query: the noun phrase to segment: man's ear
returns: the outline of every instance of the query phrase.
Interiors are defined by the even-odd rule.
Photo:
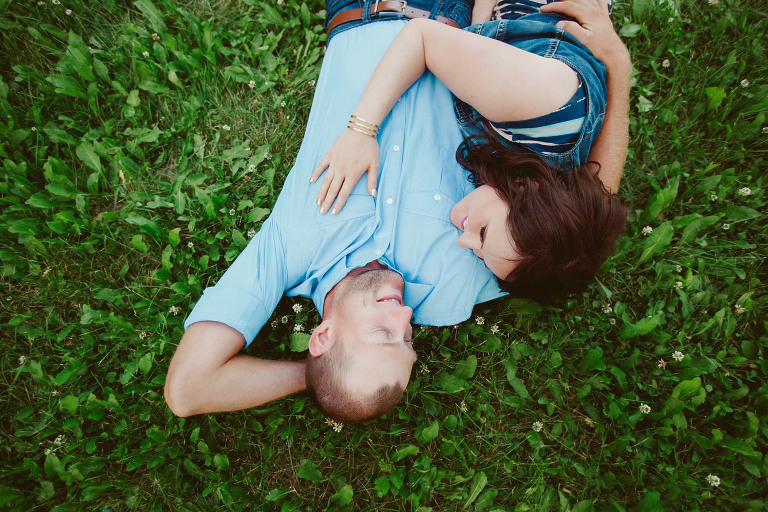
[[[323,354],[331,348],[335,342],[336,337],[334,333],[333,323],[329,320],[325,320],[314,329],[311,334],[308,346],[310,356],[317,357]]]

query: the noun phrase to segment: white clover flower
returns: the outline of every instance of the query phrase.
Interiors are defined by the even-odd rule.
[[[740,82],[740,86],[743,88],[745,88],[749,86],[750,84],[749,80],[745,79],[744,79]]]
[[[730,229],[730,225],[729,223],[725,223],[722,225],[722,229],[724,230],[728,230]]]
[[[58,396],[58,392],[57,390],[53,390],[51,393],[51,396]]]
[[[22,355],[23,356],[20,356],[18,361],[20,366],[24,365],[27,359],[26,356]]]
[[[647,415],[648,414],[651,412],[651,407],[646,404],[642,403],[639,407],[639,411],[643,414]]]
[[[152,36],[151,36],[154,41],[158,41],[160,38],[158,34],[157,33],[153,33]]]
[[[464,400],[462,400],[459,406],[460,411],[466,413],[468,409],[468,408]]]
[[[719,2],[719,0],[709,0],[709,2],[708,2],[710,6],[714,6],[718,4]]]
[[[738,190],[738,195],[745,197],[751,195],[751,189],[748,187],[744,187]]]
[[[230,131],[231,129],[231,127],[229,125],[225,124],[223,126],[222,124],[222,129],[226,131]]]
[[[333,426],[332,427],[333,430],[338,433],[342,431],[344,425],[342,423],[334,422]],[[282,0],[278,0],[278,2],[282,3]]]
[[[665,68],[669,68],[671,64],[669,60],[670,59],[664,59],[662,62],[662,67]]]
[[[251,238],[255,236],[256,235],[256,231],[252,229],[247,232],[248,239],[249,238]]]
[[[543,423],[540,421],[535,421],[532,425],[532,429],[536,432],[540,432],[543,428]]]
[[[255,88],[256,82],[255,84],[255,80],[250,80],[248,83],[248,87],[252,89]]]
[[[430,372],[430,371],[428,367],[425,363],[422,363],[420,367],[420,372],[423,373],[429,374]]]
[[[762,133],[764,133],[764,134],[768,133],[768,126],[761,128]]]
[[[613,325],[617,324],[616,323],[616,319],[615,318],[611,318],[610,320],[610,324]]]
[[[194,244],[191,240],[189,243],[188,241],[187,247],[190,248],[190,249],[194,247]]]
[[[272,329],[276,329],[278,326],[279,325],[277,321],[275,320],[273,320],[270,324],[270,325]]]
[[[61,4],[60,0],[52,0],[52,4],[55,5],[59,5]]]
[[[675,21],[673,17],[669,17],[671,18],[668,18],[668,23],[673,23]]]
[[[667,364],[663,359],[660,359],[657,364],[658,368],[663,369],[665,369]]]
[[[680,281],[676,281],[674,287],[675,289],[679,289],[678,290],[683,288],[683,283]]]
[[[265,152],[264,157],[266,159],[271,159],[271,153],[269,152]]]
[[[282,324],[287,324],[289,321],[289,317],[284,315],[285,316],[282,316],[280,320]]]
[[[142,52],[143,57],[148,58],[150,56],[149,52],[145,50],[145,51]]]
[[[719,477],[715,475],[711,474],[708,474],[706,478],[707,483],[709,483],[711,487],[717,487],[719,486],[721,482]],[[710,0],[711,4],[712,0]]]
[[[682,272],[683,269],[681,265],[676,265],[675,268],[676,272],[678,273]]]
[[[303,308],[301,304],[294,304],[292,307],[293,311],[298,314],[299,313],[303,310]]]
[[[63,12],[68,16],[71,14],[72,14],[72,9],[67,9],[67,10]]]
[[[66,440],[66,437],[62,435],[58,435],[54,440],[53,443],[58,446],[59,446],[63,445]]]
[[[53,449],[51,448],[47,448],[44,452],[44,453],[46,456],[51,454],[53,451]],[[43,2],[39,2],[39,4],[41,3]]]
[[[737,303],[734,307],[735,312],[739,315],[743,314],[746,310],[742,305],[738,304]]]
[[[719,198],[718,197],[716,194],[711,194],[710,197],[710,201],[714,202],[715,201]]]
[[[498,324],[494,324],[490,329],[493,334],[497,334],[500,330]]]
[[[236,210],[234,209],[230,209],[229,211],[229,215],[232,216],[234,216],[236,214]]]
[[[476,316],[475,319],[475,323],[478,325],[483,325],[485,322],[485,317],[480,316]]]
[[[296,332],[303,332],[304,330],[304,326],[301,324],[296,324],[293,329],[295,333]]]
[[[676,361],[682,361],[684,358],[684,354],[680,351],[676,351],[672,354],[672,358]]]
[[[283,0],[277,0],[277,4],[280,5],[284,4],[283,3]]]
[[[169,312],[173,315],[177,315],[180,311],[180,309],[176,306],[171,306],[171,309],[170,307]]]
[[[645,237],[646,236],[650,235],[653,231],[653,228],[650,226],[646,226],[642,229],[642,233]]]
[[[308,82],[310,86],[314,87],[316,83],[317,82],[313,79],[310,79],[312,80],[308,80],[310,81]]]
[[[149,335],[147,332],[143,331],[141,331],[138,336],[139,338],[139,339],[143,340],[147,338]]]
[[[610,303],[603,303],[602,308],[602,312],[605,314],[609,314],[613,312],[613,311],[612,307]]]
[[[257,167],[253,164],[250,164],[248,168],[248,172],[254,172],[256,168]]]
[[[37,130],[38,129],[34,126],[32,126],[31,129],[32,132],[36,132]]]
[[[281,105],[282,108],[285,108],[286,106],[286,102],[284,101],[282,101],[280,105]]]

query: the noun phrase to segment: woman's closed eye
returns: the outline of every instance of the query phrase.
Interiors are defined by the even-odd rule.
[[[485,240],[487,227],[485,226],[483,226],[480,230],[479,236],[480,236],[481,245],[484,244]]]

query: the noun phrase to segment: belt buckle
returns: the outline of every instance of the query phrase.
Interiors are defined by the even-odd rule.
[[[401,4],[401,8],[400,12],[392,12],[388,11],[380,12],[378,10],[379,0],[376,0],[374,7],[374,12],[371,13],[372,17],[389,16],[405,16],[406,12],[407,2],[406,0],[396,0]]]

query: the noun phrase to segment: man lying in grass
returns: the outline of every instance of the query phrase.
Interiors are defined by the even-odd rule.
[[[411,315],[417,324],[451,325],[469,318],[475,304],[503,296],[493,275],[473,253],[457,244],[459,232],[450,222],[450,212],[455,203],[474,189],[452,154],[462,139],[452,111],[452,99],[448,90],[430,74],[423,75],[396,103],[377,136],[382,152],[376,198],[369,194],[364,183],[358,183],[337,215],[321,215],[314,202],[321,183],[310,183],[310,175],[339,132],[344,129],[376,64],[406,21],[402,19],[377,18],[388,22],[349,21],[336,28],[323,62],[304,140],[272,213],[260,231],[214,287],[208,288],[184,324],[187,328],[169,368],[164,396],[173,412],[181,416],[254,407],[306,388],[324,414],[340,422],[353,423],[376,417],[391,409],[400,400],[416,357],[411,344]],[[311,297],[324,320],[311,334],[307,361],[267,361],[239,354],[266,322],[283,295]],[[409,5],[411,14],[426,13],[465,26],[472,8],[462,0],[443,3],[439,13],[430,1]],[[329,19],[348,5],[328,5]]]

